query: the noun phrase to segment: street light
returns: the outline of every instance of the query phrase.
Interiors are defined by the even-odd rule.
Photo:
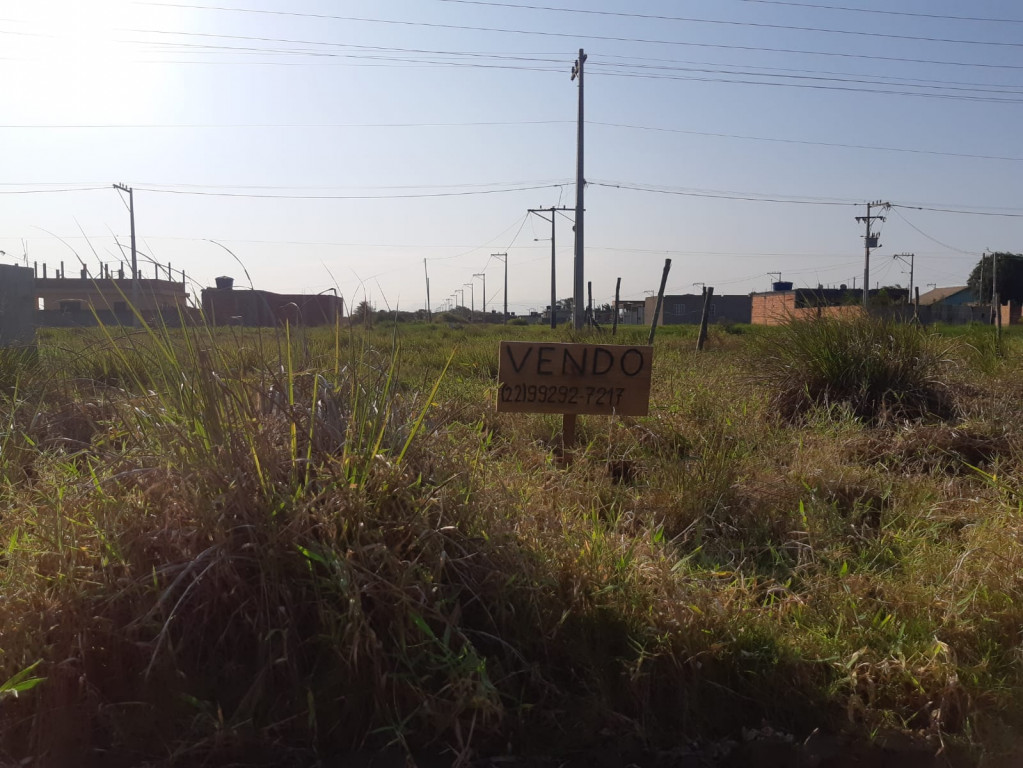
[[[473,276],[475,278],[477,277],[482,278],[483,300],[483,305],[482,309],[484,317],[484,323],[486,320],[486,300],[485,273],[474,273]]]
[[[463,287],[469,287],[470,289],[471,306],[470,307],[470,322],[474,321],[473,320],[474,314],[474,283],[470,281],[469,283],[465,283]],[[463,292],[463,298],[464,296],[464,290]]]

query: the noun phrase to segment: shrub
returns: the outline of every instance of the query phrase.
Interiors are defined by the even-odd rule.
[[[950,355],[953,344],[914,325],[867,317],[850,319],[826,317],[804,320],[794,320],[770,333],[756,336],[751,347],[750,363],[755,379],[774,388],[774,404],[785,418],[797,418],[812,409],[843,404],[858,418],[873,423],[894,419],[911,419],[932,415],[946,418],[957,410],[951,385],[952,362]]]

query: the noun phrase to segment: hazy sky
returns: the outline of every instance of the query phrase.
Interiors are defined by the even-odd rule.
[[[862,283],[864,202],[879,199],[893,202],[872,260],[871,283],[907,285],[908,269],[894,254],[915,252],[917,286],[962,284],[983,249],[1023,251],[1023,146],[1023,7],[1018,0],[806,0],[508,0],[185,0],[181,3],[110,0],[0,0],[0,260],[58,263],[77,273],[76,252],[90,267],[120,260],[128,242],[128,212],[113,182],[134,186],[139,251],[207,286],[221,273],[249,283],[231,250],[260,289],[316,292],[335,286],[348,298],[414,310],[425,305],[424,257],[435,309],[471,281],[478,310],[485,270],[489,309],[503,301],[503,266],[493,253],[509,252],[509,308],[521,312],[549,304],[550,225],[526,213],[526,208],[575,204],[577,89],[569,74],[579,48],[586,48],[586,274],[598,302],[610,301],[619,275],[624,299],[656,289],[665,257],[672,257],[669,292],[699,291],[693,283],[713,285],[719,294],[765,290],[773,271],[801,286]],[[573,248],[570,220],[557,225],[559,296],[570,295]]]

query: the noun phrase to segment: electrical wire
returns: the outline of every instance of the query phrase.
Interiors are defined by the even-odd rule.
[[[93,191],[110,189],[105,185],[103,186],[71,187],[54,187],[39,189],[0,189],[0,194],[10,195],[19,194],[67,193]]]
[[[741,2],[756,3],[762,4],[837,11],[916,18],[926,18],[930,19],[996,23],[1001,24],[1023,24],[1023,20],[1017,19],[951,15],[876,9],[870,9],[789,1],[791,0],[737,0]]]
[[[412,194],[372,195],[310,194],[295,194],[215,191],[207,190],[189,190],[136,186],[134,190],[160,194],[189,195],[239,198],[320,200],[363,200],[386,199],[410,199],[456,197],[552,189],[561,185],[545,185],[516,187],[501,189],[423,193]]]
[[[847,35],[921,42],[931,42],[955,44],[1023,47],[1023,43],[904,35],[887,33],[757,22],[713,19],[647,14],[589,9],[576,9],[552,6],[516,4],[491,0],[436,0],[442,2],[488,7],[591,15],[620,18],[631,18],[647,20],[691,23],[780,30]]]
[[[814,141],[766,137],[738,134],[694,131],[670,128],[592,121],[587,121],[586,125],[698,136],[810,146],[917,154],[932,156],[941,156],[972,159],[1023,162],[1023,157],[1017,156],[987,155],[907,148]]]
[[[891,208],[900,218],[905,223],[918,233],[927,239],[946,249],[962,254],[969,255],[976,255],[975,253],[952,246],[937,239],[922,230],[907,219],[895,205]]]
[[[610,182],[588,181],[587,185],[592,186],[679,196],[756,202],[826,206],[852,206],[862,204],[851,200],[843,201],[799,198],[795,197],[761,195],[754,193],[737,193],[713,192],[671,189],[623,182],[618,183]]]
[[[140,5],[183,8],[187,9],[282,16],[418,27],[470,31],[588,40],[699,47],[826,56],[885,61],[937,64],[955,66],[970,66],[1007,69],[1023,69],[1023,65],[946,61],[835,52],[704,43],[570,33],[461,25],[372,18],[258,9],[195,5],[182,3],[158,2],[154,0],[137,0]],[[139,32],[146,30],[127,30]]]

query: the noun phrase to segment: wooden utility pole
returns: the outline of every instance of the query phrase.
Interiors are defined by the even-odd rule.
[[[703,351],[707,337],[709,316],[709,312],[714,291],[713,287],[704,286],[704,303],[702,312],[697,344],[697,351]]]
[[[594,324],[593,304],[592,297],[592,281],[587,281],[587,319],[588,325],[592,328]]]
[[[583,329],[584,319],[583,291],[584,287],[584,190],[585,184],[584,171],[584,64],[587,58],[584,49],[579,49],[579,56],[572,69],[572,80],[578,79],[577,159],[575,231],[574,295],[574,327],[577,331]]]
[[[865,223],[865,233],[864,237],[865,247],[865,257],[863,291],[863,306],[866,310],[869,306],[869,266],[871,249],[880,247],[877,233],[872,231],[872,222],[876,220],[885,221],[886,217],[879,215],[871,215],[871,209],[878,206],[886,211],[891,207],[889,202],[875,201],[867,204],[867,216],[856,216],[856,221]]]
[[[665,288],[671,264],[671,259],[666,259],[663,271],[654,313],[651,323],[651,327],[648,340],[648,346],[653,344],[658,318],[661,312]]]
[[[123,184],[113,184],[114,188],[128,193],[129,197],[130,230],[131,246],[132,286],[132,293],[131,300],[134,308],[133,317],[133,325],[137,323],[137,316],[140,311],[139,306],[139,291],[136,238],[133,199],[133,188],[127,186]]]
[[[614,312],[612,331],[612,337],[616,334],[619,316],[620,293],[621,277],[618,277],[616,284]]]

